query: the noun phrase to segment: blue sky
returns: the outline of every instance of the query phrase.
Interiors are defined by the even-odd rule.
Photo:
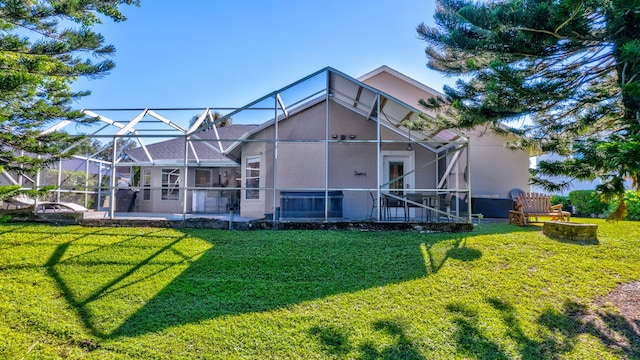
[[[143,0],[141,7],[123,8],[128,20],[123,23],[108,22],[97,28],[117,50],[115,57],[116,68],[104,78],[91,80],[81,79],[73,87],[78,90],[91,90],[93,94],[76,104],[81,108],[239,107],[329,65],[355,78],[384,64],[441,91],[443,84],[455,81],[426,68],[425,43],[417,38],[416,26],[422,22],[433,24],[433,2],[413,0],[382,1],[378,0],[273,1]]]

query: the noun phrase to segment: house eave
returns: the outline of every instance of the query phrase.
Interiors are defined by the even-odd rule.
[[[117,166],[130,166],[153,167],[165,167],[169,166],[176,167],[181,167],[185,166],[184,160],[179,160],[157,160],[153,162],[142,162],[138,161],[126,162],[122,162],[115,165]],[[189,160],[186,164],[187,167],[237,167],[241,166],[237,163],[232,161],[203,161]]]

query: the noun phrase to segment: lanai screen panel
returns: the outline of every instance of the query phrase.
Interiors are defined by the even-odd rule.
[[[396,129],[405,134],[409,134],[409,128],[404,125],[409,123],[422,122],[421,116],[429,116],[425,114],[422,114],[417,110],[410,107],[382,93],[380,103],[380,114],[379,118],[382,124],[387,127]],[[463,144],[468,141],[462,134],[454,130],[429,130],[429,128],[411,132],[411,137],[414,141],[418,141],[432,150],[438,152],[451,147],[455,147],[458,144]],[[371,115],[372,120],[378,118],[377,107],[375,107]]]
[[[196,109],[121,109],[86,112],[99,120],[81,132],[103,142],[108,161],[133,167],[220,167],[213,174],[232,174],[238,191],[247,184],[234,174],[244,174],[242,161],[248,154],[259,155],[262,163],[260,189],[267,201],[265,212],[273,212],[279,204],[280,191],[343,191],[345,207],[352,206],[358,218],[370,218],[374,201],[371,196],[379,191],[379,150],[384,151],[413,151],[416,155],[416,167],[429,162],[436,154],[463,144],[467,140],[455,131],[409,131],[404,123],[419,120],[419,111],[340,72],[327,68],[311,75],[238,109],[228,109],[221,112],[221,120],[232,119],[232,124],[248,126],[237,133],[210,126],[202,129],[191,122],[213,117],[210,110]],[[128,157],[122,157],[123,149],[118,149],[113,159],[113,147],[108,144],[114,140],[133,141],[136,151],[126,151]],[[192,199],[186,184],[181,184],[183,193],[182,199]],[[428,170],[433,174],[433,182],[420,187],[431,188],[437,187],[435,171]],[[190,211],[189,204],[178,210]]]
[[[364,86],[364,84],[354,81],[330,70],[329,85],[330,97],[335,101],[366,117],[371,113],[374,107],[376,98],[376,93],[369,88]]]

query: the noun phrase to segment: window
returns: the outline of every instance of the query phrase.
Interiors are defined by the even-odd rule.
[[[151,184],[151,169],[143,169],[142,172],[142,181],[141,185],[143,193],[143,200],[150,200],[151,198],[151,192],[150,188]]]
[[[251,189],[256,189],[260,188],[260,156],[254,156],[246,158],[245,182],[245,186],[247,189],[245,192],[245,199],[259,199],[260,194],[259,190],[248,190]]]
[[[195,186],[198,187],[206,187],[211,186],[211,171],[209,170],[202,170],[196,169],[195,172]]]
[[[404,183],[404,179],[403,175],[405,175],[404,166],[404,161],[388,161],[389,170],[388,168],[389,176],[389,188],[397,191],[391,191],[391,193],[399,196],[403,196]]]
[[[169,168],[167,169],[162,169],[162,179],[161,183],[162,191],[162,200],[179,200],[180,178],[180,169],[174,168]]]

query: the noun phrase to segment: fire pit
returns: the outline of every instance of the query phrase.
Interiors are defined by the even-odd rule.
[[[565,240],[582,241],[597,241],[597,225],[595,224],[574,223],[570,222],[554,221],[549,221],[544,223],[543,228],[543,233],[548,236]]]

